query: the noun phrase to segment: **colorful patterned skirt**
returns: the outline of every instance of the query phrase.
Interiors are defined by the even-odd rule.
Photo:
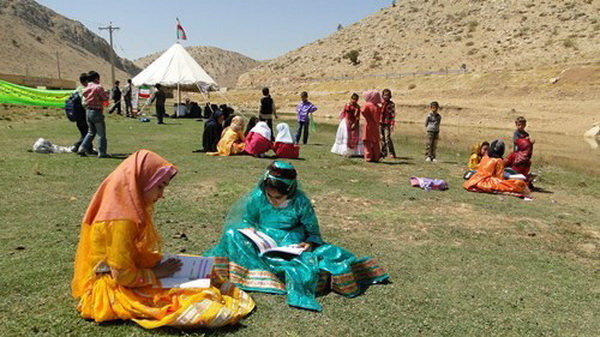
[[[309,252],[305,252],[294,258],[260,255],[257,248],[246,238],[235,230],[228,230],[219,245],[208,251],[203,255],[215,257],[215,273],[233,283],[243,290],[279,294],[287,294],[287,301],[289,305],[310,310],[321,311],[322,307],[316,299],[317,294],[323,295],[330,291],[338,293],[346,297],[354,297],[359,295],[370,285],[386,281],[390,276],[371,258],[359,258],[342,248],[329,244],[322,245]]]

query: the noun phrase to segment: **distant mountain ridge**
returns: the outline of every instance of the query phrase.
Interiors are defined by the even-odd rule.
[[[32,0],[0,0],[0,28],[3,32],[0,36],[0,42],[4,46],[0,50],[0,72],[54,78],[58,76],[57,53],[60,63],[61,78],[76,80],[81,72],[88,71],[94,69],[100,72],[106,82],[110,75],[110,56],[113,52],[106,41],[88,29],[81,23],[67,18]],[[124,79],[141,70],[130,61],[115,54],[116,75],[118,79]]]
[[[193,47],[184,47],[188,52],[207,72],[221,87],[232,87],[236,85],[239,76],[260,64],[260,62],[239,53],[215,47],[205,46],[195,46]],[[143,69],[158,58],[158,57],[165,51],[160,51],[135,60],[135,65]]]
[[[100,73],[105,84],[110,81],[110,56],[114,53],[116,79],[122,82],[134,76],[161,54],[160,52],[138,59],[134,62],[116,55],[107,41],[88,29],[80,22],[67,18],[32,0],[0,0],[0,43],[4,47],[0,49],[0,73],[57,78],[60,66],[60,77],[64,79],[77,80],[80,73],[95,69]],[[259,64],[259,62],[236,52],[213,47],[188,47],[188,51],[222,87],[230,87],[235,85],[239,76]]]
[[[315,41],[265,63],[242,75],[237,83],[241,86],[254,86],[272,83],[287,83],[305,79],[319,79],[328,77],[434,71],[445,69],[458,69],[464,65],[468,70],[483,71],[502,69],[529,69],[547,65],[593,62],[600,60],[600,1],[584,0],[561,1],[555,0],[453,0],[449,1],[429,0],[402,0],[394,7],[385,8],[324,38]]]

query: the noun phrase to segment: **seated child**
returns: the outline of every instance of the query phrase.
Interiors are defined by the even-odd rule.
[[[217,145],[217,152],[211,152],[206,154],[213,156],[228,156],[233,155],[240,154],[244,151],[245,145],[244,141],[245,139],[243,131],[244,129],[244,122],[243,118],[239,116],[235,116],[232,120],[230,126],[224,129],[220,140]]]
[[[527,182],[520,180],[506,180],[504,177],[504,164],[502,158],[505,150],[505,146],[503,140],[495,140],[490,145],[488,151],[488,155],[481,160],[476,173],[469,178],[462,186],[467,190],[473,192],[501,194],[511,195],[521,197],[527,197],[530,193]]]
[[[264,154],[269,151],[272,147],[271,136],[271,130],[266,122],[260,120],[255,126],[255,127],[251,129],[246,138],[246,143],[245,152],[253,156],[260,157],[264,157]]]
[[[485,141],[480,144],[477,144],[473,145],[470,158],[469,157],[468,165],[467,165],[469,170],[477,170],[479,164],[481,160],[487,153],[489,146],[489,142]]]
[[[480,163],[482,158],[487,155],[487,153],[489,146],[489,142],[485,141],[480,144],[474,144],[471,149],[471,154],[468,161],[467,165],[468,171],[464,173],[463,179],[467,180],[474,174],[475,174]]]
[[[298,159],[299,155],[300,147],[294,143],[290,130],[288,123],[281,123],[277,125],[277,134],[273,148],[278,158]]]

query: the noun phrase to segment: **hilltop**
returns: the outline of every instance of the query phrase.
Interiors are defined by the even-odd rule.
[[[278,82],[283,83],[305,79],[318,79],[335,76],[348,76],[435,71],[465,67],[470,71],[482,72],[502,70],[522,70],[559,64],[583,63],[598,60],[600,55],[600,24],[598,17],[600,2],[588,0],[568,1],[532,1],[510,0],[478,1],[468,0],[438,1],[407,0],[398,3],[396,7],[385,8],[322,39],[317,40],[260,66],[240,77],[239,85],[252,86]]]
[[[110,73],[110,54],[114,52],[105,40],[88,29],[82,23],[67,18],[32,0],[0,0],[0,43],[3,47],[0,51],[0,73],[57,78],[57,52],[60,62],[61,78],[76,80],[81,72],[94,69],[108,77]],[[115,53],[116,67],[116,78],[124,79],[138,72],[139,68],[130,61],[119,57]]]
[[[221,87],[231,87],[235,86],[239,76],[244,73],[257,66],[260,62],[239,53],[214,47],[205,46],[185,47],[190,54],[207,72]],[[164,51],[162,51],[134,60],[136,66],[144,68],[158,58]]]

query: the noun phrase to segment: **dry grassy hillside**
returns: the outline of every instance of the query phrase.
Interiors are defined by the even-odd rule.
[[[57,51],[60,62],[61,78],[76,80],[81,72],[94,69],[104,76],[105,82],[110,76],[110,53],[113,53],[108,43],[103,39],[89,30],[81,23],[64,17],[32,0],[0,0],[0,43],[2,47],[0,51],[0,72],[4,73],[56,78],[58,74],[56,57]],[[131,61],[116,57],[116,75],[118,79],[125,79],[140,70]]]
[[[394,7],[386,8],[329,36],[297,49],[260,66],[240,77],[239,84],[243,86],[253,86],[277,82],[284,83],[313,78],[318,79],[331,76],[354,76],[377,74],[434,71],[442,69],[457,69],[464,64],[468,69],[478,72],[525,69],[559,64],[582,63],[600,59],[600,1],[584,0],[497,0],[493,1],[471,0],[440,1],[436,0],[402,0]]]
[[[185,47],[190,54],[207,72],[221,87],[231,87],[235,86],[239,76],[243,73],[248,71],[258,65],[260,62],[236,52],[221,49],[215,47],[197,46],[195,47]],[[165,51],[161,51],[141,58],[134,61],[137,66],[144,68],[161,55]]]

